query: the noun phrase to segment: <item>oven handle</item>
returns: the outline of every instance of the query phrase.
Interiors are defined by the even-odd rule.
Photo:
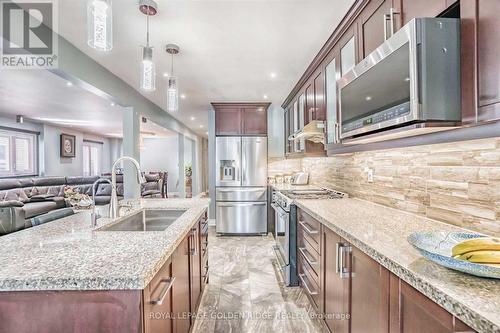
[[[282,271],[289,265],[286,265],[281,256],[281,253],[278,246],[276,245],[277,246],[273,246],[273,250],[275,253],[278,263],[278,264],[280,267],[280,271]]]
[[[283,209],[283,208],[276,204],[275,203],[271,203],[272,208],[279,214],[280,214],[280,217],[284,217],[282,216],[285,215],[290,214]]]

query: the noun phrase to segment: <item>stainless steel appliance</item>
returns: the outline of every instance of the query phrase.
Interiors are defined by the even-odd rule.
[[[276,244],[274,249],[284,282],[288,286],[294,286],[298,285],[297,265],[297,209],[294,203],[294,199],[338,199],[347,197],[347,194],[337,191],[324,188],[309,188],[307,189],[298,189],[283,191],[274,191],[272,197],[272,204],[275,214],[275,238]]]
[[[455,126],[461,121],[460,94],[460,20],[451,18],[416,18],[409,22],[339,80],[340,118],[340,136],[343,140],[355,138],[371,133],[398,128],[402,131],[406,129],[425,128],[420,131],[409,131],[407,136],[422,134],[423,132],[450,129],[446,126]]]
[[[216,232],[223,234],[258,234],[267,233],[267,137],[216,137],[216,169],[219,170],[216,181]]]

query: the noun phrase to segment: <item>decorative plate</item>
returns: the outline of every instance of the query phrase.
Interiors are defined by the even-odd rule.
[[[485,237],[484,235],[472,233],[458,232],[417,232],[408,236],[407,241],[413,246],[426,258],[436,263],[451,269],[478,276],[492,278],[500,279],[500,266],[488,265],[473,263],[451,257],[453,246],[465,240],[474,238]]]

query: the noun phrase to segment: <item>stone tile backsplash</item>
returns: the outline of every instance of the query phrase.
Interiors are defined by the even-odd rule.
[[[391,207],[415,213],[469,229],[499,236],[500,232],[500,137],[495,138],[431,145],[336,155],[332,157],[310,158],[303,158],[292,163],[301,163],[301,169],[310,173],[310,183],[334,188],[348,193],[352,196],[379,203]],[[270,169],[276,170],[282,167],[285,171],[290,162],[270,161]],[[368,182],[368,171],[373,169],[373,182]]]

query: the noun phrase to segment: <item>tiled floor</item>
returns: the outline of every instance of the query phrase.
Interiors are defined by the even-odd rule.
[[[209,254],[210,280],[204,292],[199,309],[198,318],[195,322],[192,333],[254,332],[263,333],[268,332],[279,333],[298,332],[302,333],[311,332],[326,332],[319,320],[311,318],[311,306],[306,296],[300,288],[291,288],[285,287],[279,282],[275,267],[276,263],[272,247],[274,244],[272,236],[240,237],[217,237],[211,228],[209,236]]]

